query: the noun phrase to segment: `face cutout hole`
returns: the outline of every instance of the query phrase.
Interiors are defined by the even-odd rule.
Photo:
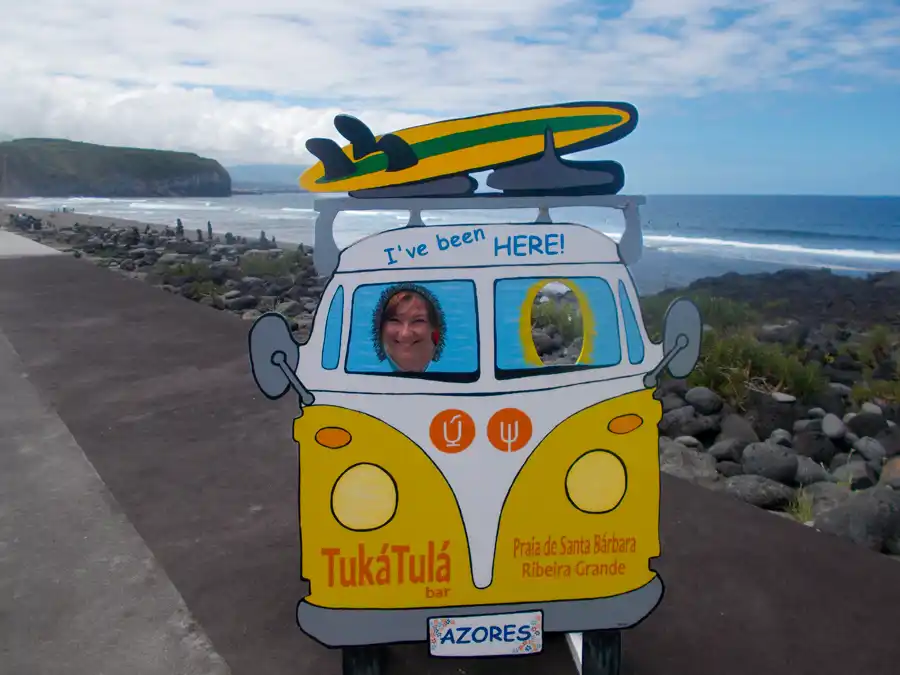
[[[580,304],[573,290],[561,282],[549,282],[540,289],[532,306],[532,339],[537,353],[544,365],[572,365],[577,362],[583,346],[583,319]]]
[[[402,372],[422,372],[426,370],[434,358],[441,339],[442,326],[437,308],[424,291],[420,292],[412,289],[399,289],[391,294],[386,301],[382,310],[379,330],[382,349],[394,368]]]

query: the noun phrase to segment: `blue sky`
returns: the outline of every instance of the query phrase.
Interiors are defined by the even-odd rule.
[[[621,160],[627,171],[627,191],[649,193],[900,194],[900,134],[892,128],[900,113],[900,0],[345,0],[333,3],[310,0],[164,0],[125,8],[118,0],[34,0],[4,8],[4,40],[0,42],[0,135],[64,137],[102,143],[188,150],[215,157],[226,163],[309,163],[304,143],[311,135],[339,138],[331,122],[339,111],[357,115],[378,133],[445,118],[572,100],[625,100],[638,105],[642,120],[633,135],[590,156]],[[41,49],[33,49],[36,27],[41,30]]]
[[[665,102],[644,114],[632,135],[612,146],[584,154],[588,156],[607,156],[621,162],[626,169],[628,190],[647,193],[900,195],[900,86],[889,89],[852,94],[831,91],[766,94],[711,94],[697,99]]]

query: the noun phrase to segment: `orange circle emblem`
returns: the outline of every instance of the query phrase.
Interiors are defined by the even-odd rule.
[[[431,423],[429,432],[431,441],[435,448],[444,453],[453,454],[461,452],[468,448],[474,440],[476,430],[474,421],[466,412],[456,409],[449,409],[440,412],[434,417]]]
[[[523,448],[531,438],[533,430],[532,423],[529,416],[521,410],[514,408],[508,408],[497,411],[488,422],[487,431],[488,439],[495,448],[504,452],[515,452]]]

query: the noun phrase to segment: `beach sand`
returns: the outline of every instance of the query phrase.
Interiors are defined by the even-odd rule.
[[[44,228],[58,230],[71,228],[76,224],[91,227],[105,228],[112,227],[135,227],[142,233],[148,225],[152,230],[161,231],[167,226],[126,219],[84,214],[75,212],[60,212],[45,210],[22,208],[0,205],[0,227],[9,228],[8,220],[10,215],[25,214],[42,220]],[[296,250],[298,243],[277,241],[278,247],[284,250]],[[193,241],[197,240],[197,230],[185,228],[184,237]],[[224,243],[226,233],[213,230],[213,238]],[[62,248],[60,244],[47,240],[46,245]],[[204,241],[207,237],[207,231],[204,227],[201,231]],[[175,230],[175,216],[169,228]],[[247,236],[247,242],[252,242],[253,238]]]
[[[143,229],[147,224],[134,221],[98,216],[92,216],[79,213],[68,212],[64,213],[44,210],[20,208],[0,205],[0,219],[3,225],[7,224],[9,214],[26,214],[42,220],[45,227],[60,229],[70,228],[76,223],[97,227],[126,226],[134,226]]]

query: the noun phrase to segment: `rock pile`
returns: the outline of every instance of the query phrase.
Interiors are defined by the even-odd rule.
[[[193,237],[187,237],[182,227],[158,229],[145,226],[143,230],[135,226],[109,227],[87,226],[76,223],[72,228],[44,229],[28,233],[33,239],[90,260],[95,264],[142,280],[201,304],[233,313],[247,320],[253,320],[266,311],[275,310],[287,317],[299,339],[307,338],[325,281],[317,277],[312,262],[312,248],[301,244],[294,249],[281,248],[263,234],[254,242],[231,235],[205,237],[199,229]]]
[[[826,397],[828,407],[808,407],[786,394],[775,395],[754,392],[745,414],[739,414],[716,393],[704,387],[689,388],[683,380],[664,380],[657,394],[663,408],[659,448],[661,470],[703,486],[725,492],[752,505],[792,517],[818,530],[846,538],[879,552],[900,556],[900,433],[898,409],[867,402],[854,411],[848,399],[849,387],[833,382]]]

